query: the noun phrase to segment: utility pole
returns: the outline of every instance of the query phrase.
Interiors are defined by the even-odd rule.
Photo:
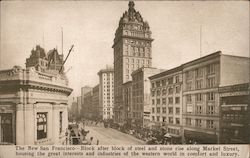
[[[202,25],[200,25],[200,58],[202,55]]]
[[[62,37],[61,41],[62,39],[61,43],[62,41],[61,45],[62,43],[62,49],[61,47],[62,51],[61,49],[62,53],[62,59],[63,57],[63,27],[61,27],[61,39]]]

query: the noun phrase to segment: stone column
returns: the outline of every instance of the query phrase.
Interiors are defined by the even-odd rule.
[[[17,104],[16,107],[16,145],[24,145],[24,137],[25,139],[24,134],[24,113],[23,104]]]
[[[67,127],[68,129],[68,111],[67,106],[66,104],[63,112],[64,113],[63,118],[64,116],[63,121],[64,119],[63,126],[64,124],[63,128],[65,131]]]
[[[53,104],[52,107],[53,105],[52,110],[52,115],[53,121],[52,119],[53,124],[52,131],[53,135],[52,133],[53,137],[53,143],[56,144],[59,142],[59,109],[60,105],[58,104]]]
[[[33,106],[35,105],[31,104],[27,104],[25,105],[24,106],[24,145],[33,145],[35,140],[35,132],[36,134],[35,127],[35,123],[37,123],[33,120],[35,120],[34,115],[34,111],[32,110],[34,110]]]

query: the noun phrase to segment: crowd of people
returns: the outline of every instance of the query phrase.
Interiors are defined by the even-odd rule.
[[[69,144],[95,145],[99,145],[99,141],[97,138],[96,143],[93,143],[93,137],[87,138],[88,133],[90,132],[87,130],[85,130],[85,126],[94,126],[99,127],[112,128],[120,131],[121,132],[128,134],[134,137],[146,142],[146,144],[181,144],[181,140],[180,137],[175,138],[170,135],[164,130],[154,130],[146,128],[138,127],[133,127],[126,125],[120,125],[116,123],[115,123],[111,120],[88,120],[86,119],[81,121],[75,122],[70,124],[68,129],[69,131],[69,137],[68,135]]]

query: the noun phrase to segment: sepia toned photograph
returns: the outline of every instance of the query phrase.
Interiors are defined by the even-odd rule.
[[[0,46],[0,145],[99,145],[170,145],[234,144],[250,144],[250,93],[249,22],[249,1],[110,1],[1,1]]]

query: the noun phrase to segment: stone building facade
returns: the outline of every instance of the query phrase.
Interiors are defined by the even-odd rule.
[[[92,118],[97,119],[102,119],[102,108],[100,108],[99,103],[100,96],[99,98],[100,93],[99,88],[99,84],[95,86],[94,86],[93,90],[92,103]]]
[[[183,110],[184,136],[187,142],[194,141],[200,143],[218,143],[221,131],[220,125],[220,104],[219,87],[243,83],[249,83],[249,58],[245,57],[240,57],[228,55],[223,55],[220,51],[192,61],[187,63],[183,64]]]
[[[163,70],[161,70],[154,68],[143,67],[136,70],[131,74],[132,78],[132,97],[131,116],[132,124],[133,126],[142,127],[147,127],[150,122],[149,118],[147,117],[150,113],[150,106],[151,102],[150,95],[150,81],[148,78],[148,77],[156,74],[162,71]]]
[[[125,123],[129,125],[129,127],[131,127],[132,121],[132,81],[129,81],[123,84],[123,100],[125,112],[124,111],[125,115],[124,117]]]
[[[226,144],[250,144],[250,110],[250,90],[249,83],[244,83],[242,84],[238,84],[225,86],[219,88],[220,104],[220,111],[221,109],[220,116],[220,132],[219,143]]]
[[[127,82],[131,80],[131,73],[135,70],[141,67],[151,67],[152,63],[151,44],[153,40],[151,37],[151,33],[150,28],[147,22],[142,18],[140,13],[134,9],[134,2],[130,1],[129,4],[129,8],[122,16],[119,22],[119,25],[117,29],[115,34],[114,43],[112,47],[114,50],[114,111],[115,119],[114,117],[115,122],[120,123],[124,123],[125,119],[125,110],[122,98],[123,98],[122,91],[122,85]]]
[[[93,117],[93,109],[92,111],[93,107],[92,108],[93,104],[93,89],[90,90],[92,91],[90,91],[86,93],[85,92],[84,99],[84,103],[83,110],[82,108],[84,118],[92,119]]]
[[[113,67],[108,67],[105,69],[103,69],[98,72],[99,78],[99,109],[101,116],[102,119],[113,119],[114,115],[114,110],[113,112],[114,104],[114,71]]]
[[[83,86],[85,87],[81,87],[81,104],[80,113],[79,117],[82,118],[86,117],[87,114],[85,110],[87,105],[86,104],[84,101],[85,101],[84,97],[86,93],[90,92],[91,90],[92,92],[92,87],[88,86]]]
[[[68,86],[68,82],[64,75],[45,73],[37,70],[33,67],[25,69],[16,66],[12,69],[0,71],[0,106],[1,110],[0,115],[0,130],[1,138],[0,140],[1,144],[32,145],[57,144],[63,144],[65,141],[65,133],[68,126],[68,113],[67,109],[68,101],[68,97],[72,91]]]
[[[150,77],[149,78],[151,82],[151,111],[150,115],[152,124],[152,128],[158,130],[162,129],[162,128],[166,130],[169,135],[179,141],[181,140],[182,136],[182,88],[183,90],[182,83],[182,66],[177,67],[157,74]]]

